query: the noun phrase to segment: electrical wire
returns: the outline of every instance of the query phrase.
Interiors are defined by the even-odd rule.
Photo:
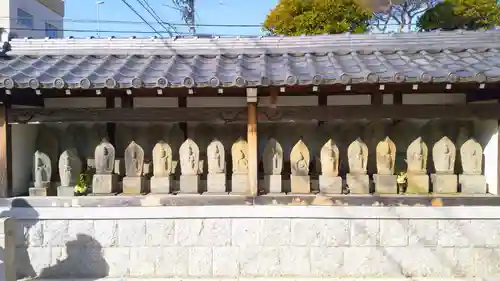
[[[126,0],[120,0],[130,9],[142,20],[156,33],[161,37],[163,37],[164,36],[160,33],[150,24],[132,7]]]
[[[162,23],[160,18],[147,2],[142,0],[136,0],[156,21],[159,25],[160,25],[167,31],[170,36],[173,36],[173,33]],[[177,29],[176,31],[174,27],[173,29],[177,34]]]

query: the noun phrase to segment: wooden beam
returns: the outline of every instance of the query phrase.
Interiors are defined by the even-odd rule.
[[[391,118],[396,119],[446,119],[450,120],[465,119],[500,120],[500,104],[482,104],[430,105],[363,105],[341,106],[294,106],[280,107],[276,109],[270,108],[260,108],[257,114],[258,121],[309,121],[313,120],[322,121],[327,121],[343,119],[349,120],[366,119],[371,120]],[[151,122],[205,122],[209,121],[238,122],[247,122],[247,108],[241,107],[235,107],[219,108],[208,108],[117,108],[59,109],[37,108],[13,108],[8,111],[8,119],[10,123],[22,123],[39,122],[43,123],[60,122],[138,122],[144,121]]]
[[[0,104],[0,197],[9,197],[12,193],[12,187],[11,154],[11,127],[8,123],[8,114],[9,107],[8,103]]]
[[[248,155],[248,182],[249,194],[252,196],[258,196],[258,147],[257,124],[257,89],[247,89],[247,107],[248,111],[247,128]]]

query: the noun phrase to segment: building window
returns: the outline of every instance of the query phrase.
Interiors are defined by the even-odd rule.
[[[25,26],[29,28],[33,28],[34,26],[34,24],[33,15],[21,9],[18,9],[17,12],[17,24]]]
[[[57,34],[57,27],[51,24],[47,23],[45,23],[45,36],[48,37],[54,38],[58,37]]]

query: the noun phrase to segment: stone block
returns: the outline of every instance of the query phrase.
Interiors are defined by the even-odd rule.
[[[200,183],[199,176],[197,175],[181,175],[180,178],[180,193],[189,194],[195,194],[199,193],[199,187]]]
[[[265,247],[253,246],[251,247],[244,247],[240,248],[240,275],[245,277],[268,276],[279,276],[281,273],[281,250],[277,247]]]
[[[331,247],[345,246],[349,245],[350,239],[350,221],[345,219],[331,219],[327,220],[323,219],[293,219],[291,222],[291,233],[292,231],[291,245],[294,246],[322,247],[326,246]]]
[[[275,218],[277,219],[265,219],[261,220],[261,227],[260,231],[261,245],[268,246],[289,246],[291,242],[291,223],[290,219]]]
[[[174,219],[153,219],[151,220],[146,220],[146,245],[150,247],[167,246],[171,246],[175,245],[175,238]]]
[[[380,241],[378,245],[388,247],[403,247],[408,246],[409,242],[409,221],[404,219],[385,219],[380,221]]]
[[[342,194],[342,183],[343,181],[341,177],[336,177],[324,175],[320,175],[319,178],[319,187],[320,193],[325,194]]]
[[[189,250],[189,261],[188,272],[189,276],[198,277],[208,277],[212,276],[212,269],[213,253],[211,247],[191,247]]]
[[[7,281],[13,281],[17,280],[16,275],[16,236],[15,229],[16,223],[13,218],[2,218],[0,221],[1,228],[3,228],[2,234],[0,234],[2,253],[2,258],[0,262],[0,279]]]
[[[96,174],[93,176],[92,187],[92,193],[95,194],[108,194],[115,193],[117,188],[118,182],[118,180],[117,175],[113,174]]]
[[[164,247],[160,257],[155,263],[156,273],[156,277],[187,276],[189,271],[189,247]]]
[[[143,167],[143,175],[146,176],[153,174],[153,164],[150,162],[144,162]]]
[[[70,186],[58,186],[57,189],[57,196],[62,197],[73,197],[75,193],[74,191],[74,187]]]
[[[282,187],[282,176],[280,175],[265,175],[264,178],[264,191],[268,193],[281,193],[283,192]]]
[[[208,174],[207,177],[207,193],[225,193],[226,191],[226,174]]]
[[[324,277],[341,276],[343,275],[342,268],[343,258],[344,254],[343,248],[339,247],[312,247],[311,250],[311,273],[313,276]]]
[[[103,247],[114,247],[118,245],[118,221],[112,220],[94,220],[94,237],[97,242]]]
[[[458,193],[458,182],[457,175],[453,174],[433,174],[432,173],[431,178],[433,189],[433,193],[444,194]]]
[[[397,176],[395,175],[386,175],[374,174],[373,177],[374,177],[375,187],[375,193],[380,194],[396,194],[398,193],[397,180]]]
[[[350,244],[353,246],[377,246],[379,242],[380,230],[380,220],[375,219],[373,220],[367,220],[355,219],[351,221],[350,231],[351,235],[351,240]]]
[[[43,223],[43,242],[45,247],[65,247],[67,242],[71,241],[71,235],[69,229],[69,220],[44,220]]]
[[[171,176],[160,177],[152,176],[150,180],[150,192],[153,194],[166,194],[171,193],[173,185],[173,177]]]
[[[228,246],[231,242],[231,221],[227,219],[180,219],[175,221],[175,236],[177,245],[182,246]]]
[[[461,193],[466,194],[486,194],[487,192],[487,186],[486,182],[485,177],[484,175],[468,175],[462,174],[460,175],[459,176],[459,183],[461,187]]]
[[[407,188],[406,193],[411,194],[428,194],[429,192],[429,176],[426,174],[408,174],[407,177]]]
[[[291,189],[291,193],[296,194],[307,194],[311,193],[311,187],[310,176],[302,176],[290,175]]]
[[[260,245],[261,237],[264,233],[261,233],[261,224],[262,220],[258,218],[251,218],[247,219],[233,219],[231,224],[232,228],[231,234],[232,236],[231,241],[231,245],[240,247],[251,246],[255,246]]]
[[[239,254],[238,247],[213,247],[213,277],[230,277],[237,278],[239,274]]]
[[[356,174],[348,173],[347,176],[347,184],[349,191],[350,194],[369,194],[370,192],[370,185],[369,176],[365,174]]]
[[[129,272],[128,276],[133,277],[149,277],[155,275],[155,261],[159,259],[162,252],[162,248],[158,247],[131,247],[130,250],[130,265]]]
[[[124,177],[122,182],[123,194],[138,195],[142,194],[144,192],[145,182],[145,178],[143,177]]]
[[[47,196],[47,188],[40,188],[33,187],[29,188],[29,196],[31,196],[42,197]]]
[[[93,158],[87,158],[87,167],[92,168],[90,169],[95,169],[96,167],[95,163],[95,159]]]
[[[311,251],[309,247],[279,247],[280,254],[280,275],[285,276],[297,276],[299,277],[310,276],[311,272]]]
[[[113,247],[109,248],[103,248],[103,257],[107,263],[109,267],[109,272],[107,277],[115,278],[119,278],[128,275],[130,270],[130,257],[132,248],[128,247]]]
[[[119,159],[115,159],[114,169],[114,173],[118,175],[123,176],[125,175],[125,162],[123,158],[117,158]]]
[[[248,185],[248,175],[246,174],[234,174],[232,175],[231,186],[231,193],[241,194],[245,194],[249,192]]]

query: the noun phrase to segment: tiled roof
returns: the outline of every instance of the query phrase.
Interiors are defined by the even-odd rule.
[[[126,39],[17,39],[10,41],[10,50],[0,57],[0,88],[87,88],[192,87],[245,87],[275,85],[303,85],[371,83],[490,82],[500,81],[500,31],[478,32],[449,32],[397,34],[338,35],[322,36],[234,38]]]

